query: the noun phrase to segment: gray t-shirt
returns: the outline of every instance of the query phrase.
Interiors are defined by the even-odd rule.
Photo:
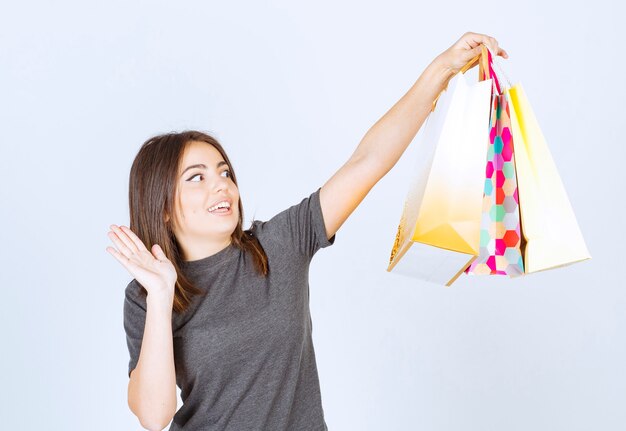
[[[169,430],[290,430],[327,430],[322,407],[320,389],[312,337],[312,325],[309,307],[309,264],[317,250],[332,245],[336,237],[327,238],[317,189],[308,197],[264,222],[253,221],[254,233],[268,256],[269,272],[266,278],[256,272],[251,257],[232,245],[215,254],[199,260],[185,262],[183,270],[207,295],[195,297],[189,309],[181,315],[173,313],[172,322],[174,354],[177,384],[181,389],[182,406],[175,415]],[[139,296],[140,285],[134,278],[125,290],[124,323],[130,357],[128,375],[137,364],[144,330],[146,310],[145,298]]]

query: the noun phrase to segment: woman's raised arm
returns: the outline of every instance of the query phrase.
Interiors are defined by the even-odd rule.
[[[508,58],[507,53],[499,47],[495,39],[486,35],[467,32],[453,45],[434,59],[404,96],[381,118],[369,129],[350,158],[322,187],[320,193],[320,201],[328,238],[331,238],[377,182],[394,166],[415,136],[427,117],[437,96],[446,88],[450,79],[473,58],[480,54],[481,44],[485,44],[497,55]]]

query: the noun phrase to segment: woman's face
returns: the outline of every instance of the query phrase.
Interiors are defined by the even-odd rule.
[[[212,248],[222,246],[230,243],[230,238],[238,223],[239,215],[239,193],[237,187],[230,177],[230,169],[217,149],[206,142],[192,141],[186,145],[178,173],[176,196],[174,200],[176,216],[173,226],[174,234],[184,249],[193,250],[204,245]],[[223,208],[220,204],[225,201],[229,209]]]

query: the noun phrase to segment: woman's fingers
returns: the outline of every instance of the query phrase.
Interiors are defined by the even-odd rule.
[[[499,44],[496,38],[484,34],[468,32],[461,38],[466,45],[468,49],[473,49],[477,47],[481,44],[485,44],[496,55],[502,56],[504,58],[508,58],[508,54],[506,51],[499,47]]]
[[[121,254],[123,254],[126,258],[130,258],[133,254],[135,254],[133,250],[129,249],[126,245],[120,238],[117,232],[111,231],[107,233],[109,237],[113,242]]]
[[[167,286],[168,289],[172,289],[176,282],[177,276],[175,267],[167,258],[160,246],[156,244],[152,246],[152,252],[146,249],[142,241],[128,228],[124,226],[119,227],[115,225],[111,225],[112,230],[107,233],[117,248],[110,246],[105,250],[112,255],[139,283],[148,290],[150,285],[153,289],[162,290],[162,286]]]
[[[497,54],[499,50],[499,48],[498,43],[496,39],[492,37],[488,37],[488,41],[489,41],[487,45],[489,46],[492,52]]]
[[[122,263],[126,263],[131,262],[135,268],[141,268],[148,269],[152,267],[156,260],[163,261],[168,259],[159,246],[155,245],[152,253],[147,249],[143,243],[130,229],[125,226],[119,227],[115,225],[111,225],[112,231],[107,232],[109,237],[117,248],[117,250],[110,248],[115,252],[114,256]],[[157,247],[158,252],[154,252]]]
[[[487,43],[487,45],[495,55],[500,56],[504,58],[508,58],[508,55],[504,49],[500,48],[498,42],[495,38],[491,37],[488,37],[489,43]]]
[[[126,268],[130,274],[136,277],[136,275],[141,268],[131,260],[127,257],[122,254],[114,248],[109,246],[105,249],[108,252]]]
[[[131,229],[126,226],[120,226],[120,227],[128,236],[133,242],[137,247],[139,250],[143,250],[147,251],[147,249],[143,242],[141,240]]]
[[[491,37],[487,37],[488,42],[484,43],[488,46],[492,53],[496,55],[496,56],[500,56],[504,58],[508,58],[508,55],[504,49],[500,48],[498,42],[495,38]]]
[[[134,253],[138,253],[139,251],[138,247],[131,239],[124,230],[119,227],[115,225],[111,225],[110,228],[116,235],[119,239],[128,249]]]
[[[498,41],[493,37],[483,34],[470,32],[466,32],[449,48],[438,57],[439,66],[443,65],[444,69],[454,71],[454,73],[474,67],[478,62],[484,45],[488,47],[494,56],[498,55],[508,59],[508,53],[499,47]]]

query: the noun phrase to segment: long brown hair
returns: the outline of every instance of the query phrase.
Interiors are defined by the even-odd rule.
[[[179,165],[184,151],[189,142],[194,141],[206,142],[216,148],[230,168],[232,181],[237,185],[237,181],[234,169],[226,153],[221,145],[214,137],[200,131],[191,130],[178,133],[170,133],[155,136],[145,141],[135,158],[130,171],[129,187],[130,228],[140,239],[149,250],[154,244],[158,244],[175,267],[177,274],[173,310],[178,313],[186,311],[194,295],[200,295],[204,292],[193,284],[181,269],[183,260],[181,250],[172,230],[170,222],[165,222],[165,214],[175,214],[175,198]],[[257,271],[264,276],[268,274],[268,263],[266,254],[251,229],[244,231],[242,227],[243,221],[243,207],[241,199],[238,200],[239,217],[237,226],[231,236],[232,242],[237,248],[250,253]],[[142,288],[144,294],[148,293]]]

